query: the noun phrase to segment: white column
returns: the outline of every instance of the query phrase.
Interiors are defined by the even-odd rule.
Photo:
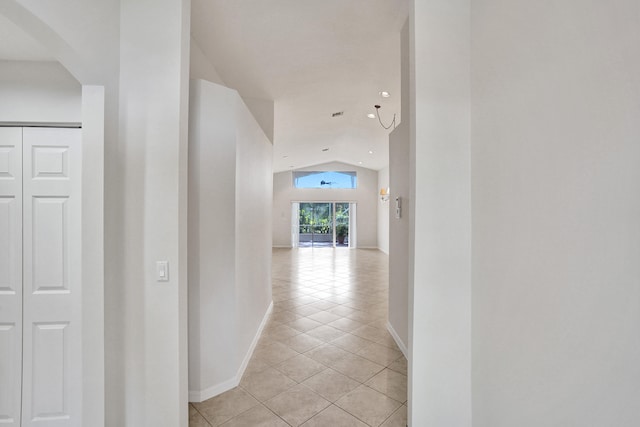
[[[411,135],[413,197],[413,260],[410,266],[409,308],[410,312],[409,422],[413,426],[450,426],[463,427],[471,425],[471,402],[470,247],[471,243],[470,214],[470,86],[469,82],[470,54],[470,0],[414,0],[411,16],[412,51],[413,55],[412,79]]]
[[[122,180],[123,184],[125,241],[123,247],[124,270],[125,382],[126,426],[188,426],[187,367],[186,194],[187,151],[188,75],[190,28],[190,2],[186,0],[122,0],[120,30],[120,144],[123,154]],[[158,282],[156,276],[156,261],[169,261],[169,281]]]

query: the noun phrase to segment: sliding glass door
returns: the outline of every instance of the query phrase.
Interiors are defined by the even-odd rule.
[[[307,247],[350,247],[350,235],[354,235],[355,231],[352,219],[352,210],[355,205],[347,202],[301,202],[292,204],[292,246]]]
[[[299,247],[333,247],[333,226],[332,203],[299,203]]]

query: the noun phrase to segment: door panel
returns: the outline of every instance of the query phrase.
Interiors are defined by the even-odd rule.
[[[4,322],[0,324],[0,377],[3,381],[0,381],[0,425],[19,425],[20,403],[20,362],[21,349],[16,358],[16,349],[20,349],[20,332],[16,326],[16,322]]]
[[[67,267],[69,263],[68,254],[69,238],[67,234],[68,220],[67,197],[47,197],[35,196],[31,199],[33,203],[32,210],[32,239],[33,243],[32,258],[32,266],[33,292],[37,294],[49,292],[69,292],[67,272]]]
[[[44,420],[54,418],[64,418],[68,417],[67,403],[64,398],[68,396],[68,390],[64,390],[70,384],[66,381],[65,362],[65,334],[68,323],[33,323],[33,363],[32,370],[33,374],[32,407],[33,418]]]
[[[20,426],[22,352],[22,204],[22,128],[0,128],[0,426]]]
[[[24,371],[23,376],[22,410],[23,426],[79,426],[81,422],[81,283],[81,218],[80,214],[81,174],[80,129],[25,128],[23,132],[24,263],[23,350]]]

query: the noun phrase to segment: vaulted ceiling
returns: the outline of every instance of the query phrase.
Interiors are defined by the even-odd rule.
[[[408,0],[192,0],[192,36],[215,67],[225,84],[239,91],[244,97],[274,100],[274,170],[279,171],[333,161],[339,161],[373,169],[381,169],[388,164],[388,132],[376,120],[368,118],[367,113],[375,113],[374,104],[381,104],[380,114],[385,125],[389,125],[395,112],[399,123],[400,95],[400,30],[408,14]],[[384,99],[378,94],[387,90],[392,96]],[[332,118],[333,113],[344,113]]]
[[[374,119],[367,118],[367,114],[376,112],[372,105],[381,104],[380,112],[385,126],[390,124],[394,114],[400,119],[400,51],[399,32],[408,14],[408,0],[192,0],[192,36],[215,67],[226,85],[239,91],[243,97],[274,100],[274,171],[281,171],[333,161],[337,161],[378,170],[388,165],[388,132]],[[8,42],[0,44],[0,59],[19,60],[54,60],[36,41],[0,14],[0,39]],[[387,90],[392,96],[384,99],[378,94]]]

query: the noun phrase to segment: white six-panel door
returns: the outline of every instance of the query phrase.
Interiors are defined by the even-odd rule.
[[[20,139],[7,144],[10,137],[15,138],[19,129],[0,128],[0,204],[0,236],[11,236],[6,246],[4,237],[0,243],[0,269],[0,425],[63,427],[80,426],[82,401],[81,316],[81,135],[79,129],[23,128]],[[6,391],[4,377],[11,379]],[[12,273],[4,274],[6,264]],[[3,162],[4,151],[8,159]]]
[[[0,128],[0,426],[20,426],[21,410],[22,356],[22,207],[22,128]]]

